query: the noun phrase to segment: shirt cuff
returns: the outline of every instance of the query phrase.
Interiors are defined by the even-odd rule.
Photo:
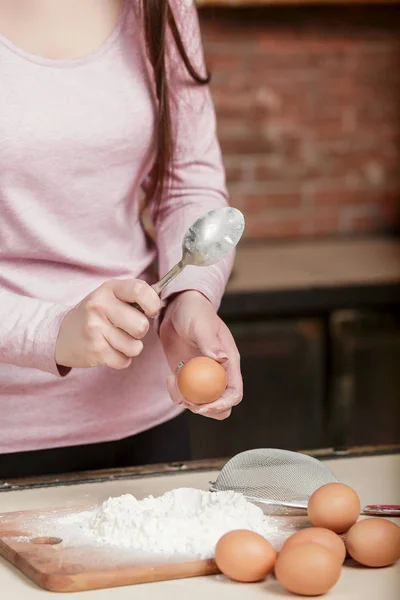
[[[38,325],[35,337],[33,341],[32,350],[32,367],[36,368],[54,375],[58,377],[63,377],[69,373],[70,368],[57,365],[55,357],[56,345],[62,321],[66,314],[71,309],[66,307],[58,305],[53,305],[46,313],[44,317]]]

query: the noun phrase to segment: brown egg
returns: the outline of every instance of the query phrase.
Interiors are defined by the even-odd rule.
[[[309,542],[290,547],[284,550],[279,554],[275,567],[275,574],[277,579],[284,588],[294,594],[309,596],[317,596],[325,593],[333,587],[337,582],[341,573],[341,563],[336,554],[321,545],[316,543]]]
[[[189,402],[195,404],[204,404],[213,402],[219,398],[226,388],[227,382],[226,372],[223,366],[216,361],[208,357],[195,357],[182,366],[178,374],[178,387],[184,398]]]
[[[400,527],[394,523],[385,519],[379,518],[369,518],[361,521],[352,526],[346,537],[346,544],[348,552],[352,558],[364,566],[373,567],[383,567],[391,565],[400,559]]]
[[[260,535],[254,532],[246,530],[234,530],[221,537],[217,544],[215,552],[215,561],[221,572],[231,579],[240,582],[253,582],[260,581],[266,577],[273,569],[276,561],[276,552],[270,543]]]
[[[317,543],[325,547],[336,555],[342,564],[346,556],[346,548],[344,543],[338,535],[330,530],[317,527],[311,527],[299,531],[286,540],[281,551],[285,550],[292,547],[309,542]]]
[[[316,527],[320,527],[329,529],[337,533],[342,533],[348,530],[357,520],[359,516],[361,507],[359,498],[355,491],[347,485],[339,483],[329,483],[316,490],[310,498],[308,504],[308,516],[312,524]]]

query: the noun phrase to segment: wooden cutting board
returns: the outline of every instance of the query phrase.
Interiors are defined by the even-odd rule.
[[[93,506],[27,511],[0,514],[0,554],[39,586],[45,589],[57,592],[72,592],[175,579],[209,575],[219,572],[213,560],[191,560],[179,558],[156,557],[137,552],[125,551],[115,546],[68,546],[58,537],[38,537],[38,523],[46,523],[46,531],[51,531],[51,525],[60,517],[72,513],[93,509]]]

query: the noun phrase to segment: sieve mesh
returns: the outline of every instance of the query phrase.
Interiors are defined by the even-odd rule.
[[[318,488],[327,483],[336,482],[336,478],[329,468],[313,457],[291,451],[276,449],[255,449],[240,453],[227,462],[221,471],[211,489],[215,491],[234,491],[242,494],[250,500],[290,507],[306,508],[309,498]]]

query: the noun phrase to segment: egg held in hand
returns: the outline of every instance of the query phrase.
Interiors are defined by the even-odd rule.
[[[361,508],[359,497],[354,490],[345,484],[337,483],[329,483],[322,486],[315,491],[310,498],[308,504],[308,516],[312,524],[316,527],[320,527],[328,529],[336,533],[344,533],[356,522],[359,516]]]
[[[182,366],[179,371],[177,381],[178,387],[183,397],[189,402],[193,404],[207,404],[216,401],[222,394],[225,390],[227,385],[227,378],[225,369],[220,363],[208,357],[203,356],[191,359]]]
[[[275,569],[275,575],[280,584],[287,590],[295,594],[306,596],[318,596],[324,594],[332,588],[337,582],[340,577],[341,571],[341,563],[336,554],[319,544],[310,542],[306,542],[303,544],[295,545],[286,549],[281,551],[276,562]]]
[[[351,557],[362,565],[369,567],[385,567],[391,565],[400,559],[400,527],[396,524],[383,518],[371,518],[360,521],[351,527],[346,537],[346,542],[347,550]]]
[[[240,582],[254,582],[263,580],[273,569],[276,561],[276,552],[272,546],[264,537],[250,530],[234,530],[221,537],[217,544],[215,552],[215,562],[222,573],[231,579]]]

